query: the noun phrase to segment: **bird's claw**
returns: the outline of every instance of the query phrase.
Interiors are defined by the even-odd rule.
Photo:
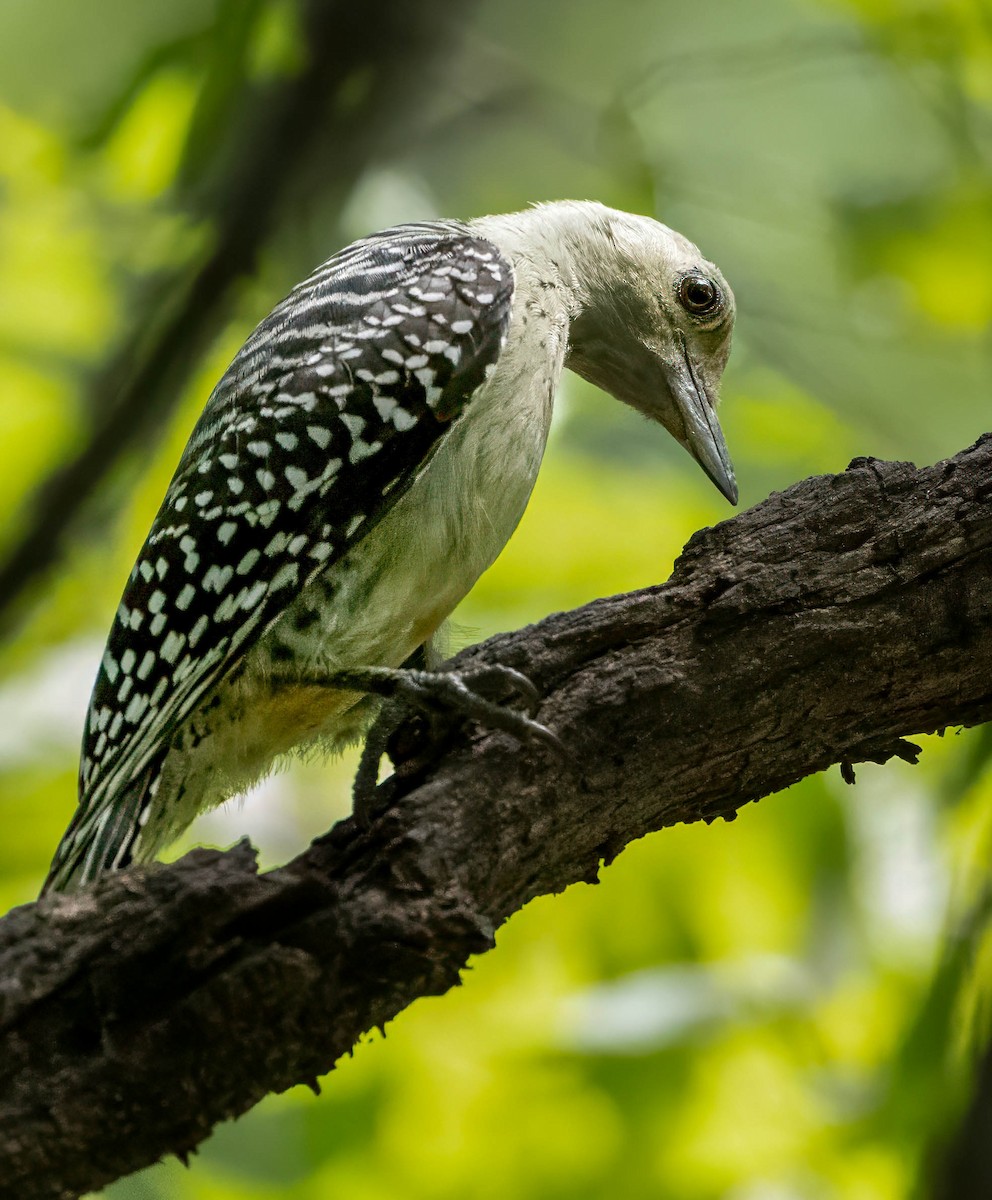
[[[536,686],[523,672],[500,664],[488,664],[463,673],[448,671],[401,670],[393,673],[391,694],[367,737],[353,785],[354,812],[361,825],[368,827],[374,814],[388,807],[396,778],[378,785],[379,764],[385,753],[394,758],[398,773],[409,776],[427,764],[428,753],[402,753],[396,762],[394,735],[413,710],[424,713],[430,726],[426,742],[431,749],[460,718],[471,717],[483,726],[503,731],[526,743],[538,742],[563,755],[565,748],[555,733],[534,718],[542,698]],[[499,703],[515,696],[525,701],[525,713]]]
[[[532,680],[524,673],[514,668],[501,664],[487,664],[474,668],[460,676],[477,694],[497,703],[504,702],[516,694],[524,703],[528,716],[533,717],[539,708],[542,697]]]
[[[482,725],[510,733],[524,741],[537,740],[560,748],[560,741],[547,727],[534,719],[541,700],[540,694],[528,676],[513,668],[492,664],[463,673],[443,671],[435,672],[408,671],[398,683],[396,695],[444,724],[446,719],[456,714],[474,718]],[[514,695],[519,696],[525,703],[525,712],[504,705]]]

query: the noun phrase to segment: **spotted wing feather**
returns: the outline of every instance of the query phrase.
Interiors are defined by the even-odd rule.
[[[496,363],[509,324],[513,271],[494,246],[455,222],[401,227],[355,244],[328,261],[283,301],[249,338],[214,391],[192,436],[125,590],[105,651],[89,710],[80,769],[80,808],[52,867],[84,852],[105,810],[139,780],[154,790],[154,765],[184,719],[218,679],[228,672],[310,581],[355,546],[409,488],[446,432]]]

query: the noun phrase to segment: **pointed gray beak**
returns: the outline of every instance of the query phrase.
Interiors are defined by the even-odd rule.
[[[727,445],[715,411],[715,397],[711,397],[699,373],[694,368],[684,340],[682,339],[682,364],[669,377],[669,383],[675,403],[684,425],[684,438],[681,442],[699,464],[708,477],[731,504],[737,505],[739,492]]]

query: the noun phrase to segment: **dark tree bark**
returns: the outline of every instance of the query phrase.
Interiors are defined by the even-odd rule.
[[[589,880],[631,840],[677,822],[733,816],[741,806],[834,764],[916,757],[904,736],[992,718],[992,436],[954,458],[931,468],[858,459],[843,475],[813,478],[690,540],[667,585],[601,601],[475,648],[459,662],[498,661],[526,671],[545,696],[540,715],[566,746],[566,757],[473,728],[451,731],[438,743],[409,735],[394,794],[366,831],[347,819],[286,867],[258,876],[247,844],[226,853],[198,851],[174,865],[112,876],[86,892],[15,909],[0,925],[0,1193],[24,1200],[75,1196],[172,1153],[190,1152],[219,1120],[241,1114],[265,1095],[325,1073],[366,1031],[387,1021],[416,998],[454,986],[468,957],[492,947],[495,928],[533,897]]]

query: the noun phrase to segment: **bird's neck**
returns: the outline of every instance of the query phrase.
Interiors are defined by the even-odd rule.
[[[471,222],[474,231],[493,242],[513,266],[518,280],[518,291],[522,282],[528,291],[528,303],[539,308],[554,309],[555,318],[564,317],[569,323],[581,314],[587,305],[589,297],[588,282],[579,266],[579,249],[583,235],[581,216],[568,211],[548,212],[553,206],[541,206],[518,213],[484,217]]]

